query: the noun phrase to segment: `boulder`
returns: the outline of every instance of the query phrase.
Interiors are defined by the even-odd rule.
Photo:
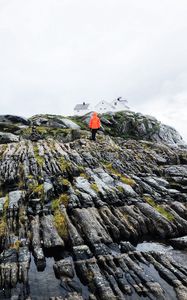
[[[187,236],[184,236],[182,237],[170,239],[170,242],[173,247],[177,249],[187,249]]]
[[[4,144],[8,143],[19,142],[19,137],[11,133],[1,132],[0,133],[0,144]]]

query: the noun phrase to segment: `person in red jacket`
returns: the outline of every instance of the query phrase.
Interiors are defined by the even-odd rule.
[[[91,117],[89,124],[89,128],[91,129],[92,133],[91,139],[95,141],[96,139],[96,135],[97,131],[101,126],[100,120],[99,117],[98,117],[96,112],[95,111]]]

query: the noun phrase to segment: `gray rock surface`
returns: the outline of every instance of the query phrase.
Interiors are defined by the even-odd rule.
[[[19,137],[11,133],[1,132],[0,133],[0,144],[4,144],[13,142],[17,142],[19,141]]]
[[[107,115],[103,127],[104,133],[98,133],[96,144],[88,139],[89,131],[71,128],[72,122],[64,122],[65,117],[48,115],[31,117],[32,124],[18,130],[16,120],[14,129],[18,139],[14,142],[0,144],[0,300],[6,295],[6,299],[36,299],[41,296],[45,299],[81,300],[165,299],[186,299],[187,291],[186,239],[187,231],[187,148],[179,146],[180,140],[172,129],[163,127],[153,118],[130,112]],[[169,244],[169,251],[163,252],[147,250],[138,251],[136,244],[148,240]],[[172,250],[173,257],[167,255]],[[130,132],[128,139],[123,137]],[[77,120],[83,128],[84,124]]]

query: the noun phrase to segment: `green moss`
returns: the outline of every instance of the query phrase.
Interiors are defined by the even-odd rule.
[[[32,133],[32,127],[28,127],[23,129],[19,132],[23,135],[26,136],[30,136]]]
[[[44,188],[43,184],[40,184],[33,189],[33,193],[39,195],[37,196],[42,198],[44,195]]]
[[[34,132],[32,127],[28,127],[20,130],[18,132],[19,134],[26,138],[29,138],[33,133],[37,135],[40,139],[44,139],[49,137],[53,138],[57,138],[61,135],[66,136],[73,130],[69,128],[67,128],[67,129],[55,127],[45,126],[34,126]]]
[[[30,180],[27,184],[28,191],[33,192],[33,191],[38,185],[38,183],[34,180],[31,182]]]
[[[119,174],[115,169],[114,171],[114,167],[113,169],[112,163],[103,163],[103,166],[110,172],[115,174],[116,176],[116,173]]]
[[[120,178],[122,182],[128,185],[133,186],[136,184],[134,180],[130,178],[126,177],[122,175],[121,174]]]
[[[7,122],[3,123],[5,122],[0,122],[0,132],[3,132],[14,133],[20,129],[19,125],[17,124],[5,123]]]
[[[42,157],[39,153],[39,151],[37,145],[36,145],[34,146],[33,147],[33,148],[35,159],[40,167],[42,168],[44,164],[45,160],[44,157]]]
[[[25,224],[27,218],[26,215],[26,211],[24,206],[20,206],[19,211],[19,221],[21,224]]]
[[[2,159],[5,151],[6,151],[7,147],[7,146],[8,145],[4,144],[0,146],[0,159]]]
[[[80,173],[79,176],[84,178],[88,180],[89,178],[89,177],[86,173],[82,172],[84,173]]]
[[[68,129],[58,128],[48,128],[48,130],[47,135],[50,136],[55,137],[53,138],[59,139],[57,138],[61,136],[65,137],[69,134],[71,134],[72,130],[73,129],[67,128]]]
[[[7,208],[8,210],[9,202],[9,197],[7,193],[5,200],[5,202],[3,207],[4,209],[2,210],[6,213]]]
[[[93,183],[90,185],[93,190],[97,193],[99,192],[99,189],[96,183]]]
[[[77,167],[79,172],[81,173],[85,173],[85,168],[82,166],[78,165]]]
[[[105,140],[105,136],[101,135],[98,134],[97,136],[97,140],[101,142],[104,142]]]
[[[58,210],[56,210],[54,214],[54,224],[58,232],[58,233],[62,239],[67,240],[68,238],[68,226],[66,218],[64,214]]]
[[[33,197],[40,198],[42,200],[44,200],[44,185],[42,184],[38,184],[38,182],[36,181],[32,181],[34,182],[31,182],[27,184],[28,190],[28,194]]]
[[[9,204],[9,200],[8,193],[5,198],[5,201],[3,207],[3,215],[0,219],[0,238],[4,237],[6,235],[7,223],[6,218],[6,214]]]
[[[62,180],[62,185],[68,187],[71,185],[69,181],[70,180],[68,180],[64,178]]]
[[[158,212],[169,221],[173,221],[174,220],[174,216],[170,213],[164,209],[165,208],[160,205],[156,204],[152,198],[148,196],[144,196],[145,201],[150,205]]]
[[[107,164],[103,163],[104,167],[111,173],[119,177],[122,182],[128,185],[133,186],[137,183],[132,179],[125,176],[121,174],[116,170],[113,168],[112,163]]]
[[[60,209],[60,205],[62,204],[66,207],[68,206],[69,198],[69,196],[65,193],[63,193],[63,194],[59,196],[60,197],[52,201],[52,203],[51,207],[53,211],[59,210]]]
[[[44,135],[48,133],[48,128],[43,126],[38,126],[36,127],[35,128],[37,133]]]
[[[6,235],[6,223],[4,218],[2,218],[4,217],[0,218],[0,239]]]
[[[71,162],[65,160],[64,157],[60,157],[58,160],[58,162],[60,166],[60,168],[62,172],[66,171],[71,168]]]
[[[124,191],[123,187],[121,186],[117,186],[117,188],[119,191],[119,192],[123,193]]]
[[[21,241],[19,240],[17,240],[11,245],[10,246],[11,249],[16,249],[18,251],[20,247],[21,243]]]

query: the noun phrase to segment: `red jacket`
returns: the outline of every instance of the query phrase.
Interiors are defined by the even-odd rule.
[[[100,120],[99,117],[98,117],[96,112],[94,112],[90,120],[89,124],[89,128],[94,129],[99,129],[101,126]]]

